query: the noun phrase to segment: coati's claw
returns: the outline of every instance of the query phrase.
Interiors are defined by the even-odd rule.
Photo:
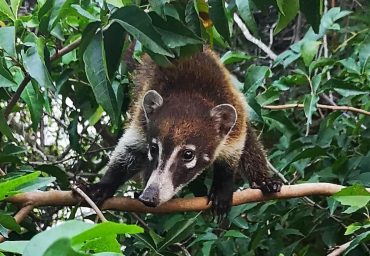
[[[264,193],[273,193],[280,192],[281,188],[283,184],[281,180],[274,178],[270,178],[266,179],[259,184],[258,184],[254,182],[252,183],[251,188],[255,189],[259,189]]]
[[[231,195],[230,195],[218,193],[214,189],[210,189],[212,190],[208,196],[208,203],[212,201],[211,212],[212,216],[212,220],[216,220],[216,222],[221,223],[227,216],[231,208],[232,196],[232,192]]]
[[[77,186],[87,194],[94,202],[96,205],[101,206],[104,202],[105,200],[113,196],[114,192],[110,187],[108,184],[99,183],[91,184],[83,183],[85,184],[78,184]]]

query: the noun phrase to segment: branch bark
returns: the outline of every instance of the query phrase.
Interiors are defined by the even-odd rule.
[[[319,108],[325,109],[329,109],[339,111],[349,111],[358,113],[370,116],[370,112],[365,110],[352,107],[348,106],[335,106],[331,105],[317,104],[316,106]],[[278,110],[294,108],[304,108],[304,106],[303,104],[293,103],[294,104],[276,105],[269,105],[263,106],[263,108],[268,109],[274,110]]]
[[[337,256],[342,255],[343,252],[348,248],[352,241],[350,241],[337,247],[331,252],[326,256]]]
[[[290,185],[283,185],[280,193],[264,194],[259,189],[247,189],[233,193],[233,206],[254,202],[259,202],[277,199],[284,199],[316,195],[330,196],[344,188],[343,186],[329,183],[304,183],[306,184]],[[105,210],[115,210],[131,212],[156,213],[169,213],[191,211],[198,211],[205,210],[211,207],[211,204],[207,205],[207,197],[181,198],[173,199],[155,208],[147,207],[137,200],[125,197],[114,197],[107,200],[101,208]],[[23,206],[32,205],[33,207],[48,206],[71,206],[80,203],[80,199],[76,198],[71,191],[54,191],[40,192],[29,192],[16,195],[6,200],[9,202],[22,205]]]

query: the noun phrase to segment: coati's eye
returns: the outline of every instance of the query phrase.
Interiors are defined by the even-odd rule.
[[[194,153],[192,150],[185,150],[183,153],[183,160],[187,162],[188,162],[194,159],[195,154]]]

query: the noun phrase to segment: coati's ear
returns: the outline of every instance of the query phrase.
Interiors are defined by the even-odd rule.
[[[152,114],[155,110],[156,109],[163,105],[163,99],[162,97],[157,91],[153,90],[149,90],[144,95],[142,104],[145,116],[147,121],[150,114]]]
[[[226,136],[231,130],[234,126],[236,122],[237,118],[237,113],[235,107],[229,104],[220,104],[213,108],[210,113],[212,119],[218,132],[219,132],[221,136]]]

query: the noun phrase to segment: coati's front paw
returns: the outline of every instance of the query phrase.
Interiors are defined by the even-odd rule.
[[[211,208],[212,214],[215,218],[216,215],[218,217],[218,221],[221,222],[223,219],[229,212],[231,208],[232,204],[232,199],[233,191],[226,193],[224,192],[226,191],[218,191],[212,188],[208,196],[208,203],[212,201],[212,205]]]
[[[279,179],[271,177],[272,178],[267,178],[257,183],[256,182],[252,182],[251,188],[255,189],[259,189],[264,193],[271,193],[280,192],[283,182]]]
[[[111,185],[102,183],[89,184],[85,183],[83,184],[78,184],[77,186],[86,193],[89,198],[93,200],[98,206],[101,206],[104,202],[107,199],[113,196],[115,192],[111,189]]]

